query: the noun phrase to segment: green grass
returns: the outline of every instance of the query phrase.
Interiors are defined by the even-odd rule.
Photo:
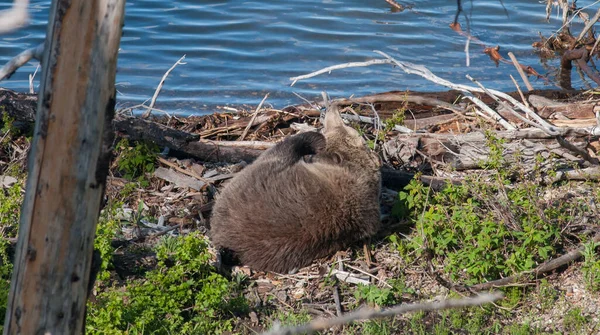
[[[98,295],[96,303],[89,303],[86,327],[87,333],[96,334],[219,334],[233,329],[233,319],[235,315],[247,313],[248,307],[245,300],[241,295],[238,281],[230,281],[215,271],[209,263],[211,257],[207,250],[207,244],[201,235],[193,233],[184,237],[168,238],[155,249],[158,263],[155,269],[147,272],[143,278],[132,280],[123,287],[116,285],[105,290]]]
[[[573,213],[594,215],[583,197],[574,197],[549,201],[545,194],[552,186],[542,186],[531,173],[527,174],[516,164],[509,165],[503,160],[500,148],[501,141],[490,138],[488,142],[491,152],[489,161],[481,163],[490,171],[487,179],[470,178],[461,185],[449,185],[440,192],[435,193],[419,182],[413,180],[399,196],[399,205],[395,209],[395,215],[407,217],[414,223],[414,231],[406,240],[397,236],[389,238],[400,254],[407,259],[423,256],[425,251],[434,255],[433,262],[444,267],[451,280],[471,284],[493,280],[527,271],[563,251],[567,241],[561,231],[576,220]],[[541,170],[532,173],[542,174]]]
[[[4,320],[8,298],[13,267],[12,261],[8,253],[10,244],[7,238],[13,238],[17,236],[17,231],[20,213],[20,207],[23,200],[23,196],[21,189],[23,181],[19,181],[14,185],[7,189],[0,188],[0,318],[0,332],[3,328]]]

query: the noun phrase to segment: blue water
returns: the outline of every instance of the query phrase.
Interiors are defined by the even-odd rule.
[[[475,42],[470,45],[471,67],[465,65],[465,39],[447,27],[454,17],[456,2],[448,0],[414,1],[412,10],[393,13],[385,0],[258,1],[132,0],[127,2],[124,32],[119,57],[117,78],[118,106],[132,106],[143,102],[151,97],[164,72],[185,53],[187,64],[179,66],[169,75],[155,107],[172,112],[187,114],[202,114],[216,111],[218,106],[257,105],[266,93],[271,93],[267,102],[277,108],[304,102],[291,93],[295,92],[310,100],[317,98],[324,89],[333,97],[357,96],[393,90],[437,91],[444,88],[386,65],[340,70],[300,82],[291,88],[289,77],[305,74],[335,64],[379,58],[372,50],[382,50],[401,60],[425,65],[435,74],[457,83],[469,83],[464,75],[469,74],[489,87],[504,90],[515,90],[508,74],[519,77],[512,65],[495,65]],[[542,64],[530,45],[538,39],[538,31],[547,37],[561,26],[555,11],[548,23],[545,19],[545,5],[534,0],[487,0],[463,2],[470,21],[472,34],[491,46],[500,45],[503,57],[511,50],[522,63],[533,66],[540,74],[548,74],[553,81],[558,64],[556,60]],[[50,1],[33,1],[31,5],[32,21],[25,29],[0,37],[0,63],[4,63],[22,50],[43,42]],[[28,90],[28,75],[35,71],[38,61],[33,61],[0,85],[23,92]],[[586,87],[586,83],[573,71],[573,87]],[[533,81],[534,88],[553,88],[542,81]],[[10,0],[1,0],[0,9],[8,8]],[[592,17],[599,4],[586,10]],[[577,34],[582,24],[576,23],[572,29]],[[577,1],[581,7],[593,1]],[[460,22],[466,27],[465,18],[461,16]]]

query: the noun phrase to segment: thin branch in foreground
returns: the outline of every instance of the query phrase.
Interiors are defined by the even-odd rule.
[[[170,73],[177,65],[186,63],[181,62],[185,59],[186,55],[183,55],[181,58],[166,71],[158,85],[153,96],[149,105],[148,109],[143,113],[142,118],[148,118],[150,115],[153,109],[156,102],[158,96],[163,86],[166,79]]]
[[[502,298],[503,294],[499,292],[492,293],[486,293],[473,297],[458,299],[451,299],[434,302],[420,303],[400,305],[386,309],[380,311],[368,308],[362,309],[346,314],[342,316],[328,319],[317,319],[304,325],[288,327],[283,328],[276,326],[270,331],[262,334],[265,335],[283,335],[308,334],[340,325],[347,324],[354,321],[379,318],[404,314],[410,312],[423,311],[421,312],[477,306],[493,302]]]
[[[242,134],[237,140],[239,141],[243,141],[247,134],[249,130],[252,126],[259,112],[269,95],[269,93],[267,93],[261,101],[257,107],[252,117],[244,130]]]
[[[9,10],[0,11],[0,34],[4,34],[19,28],[23,26],[28,23],[29,18],[28,9],[29,0],[14,0],[13,6]]]
[[[0,70],[0,81],[9,78],[16,70],[24,65],[32,59],[36,59],[41,62],[43,54],[44,47],[44,43],[42,43],[37,46],[33,48],[28,49],[22,52],[13,58],[4,65]]]

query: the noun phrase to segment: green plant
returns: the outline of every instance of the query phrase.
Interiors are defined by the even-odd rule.
[[[385,319],[383,320],[368,320],[362,324],[362,329],[360,333],[366,335],[392,335],[391,325],[389,324],[394,322],[389,320]]]
[[[380,288],[373,285],[359,285],[356,289],[354,293],[355,298],[359,301],[364,301],[371,305],[375,305],[381,307],[383,307],[395,304],[397,300],[392,289],[388,288]]]
[[[412,315],[409,320],[409,329],[411,334],[415,334],[422,335],[427,333],[424,321],[425,316],[425,312],[417,312],[413,314]]]
[[[0,315],[5,315],[7,304],[13,265],[8,253],[10,244],[7,238],[17,236],[17,232],[20,213],[20,209],[23,199],[23,195],[21,191],[22,183],[20,180],[11,187],[7,189],[0,188]],[[4,322],[4,317],[0,321],[0,330],[2,330]]]
[[[407,108],[404,107],[397,109],[390,118],[384,120],[384,131],[387,132],[393,130],[396,125],[403,125],[405,120],[405,113],[406,109]]]
[[[563,321],[563,325],[565,329],[570,333],[580,333],[584,328],[588,320],[583,316],[580,308],[573,308],[568,311],[564,317]]]
[[[96,234],[94,242],[94,248],[100,252],[101,258],[101,264],[97,279],[102,281],[110,279],[110,272],[108,271],[112,265],[112,260],[114,252],[114,248],[111,243],[119,231],[120,233],[121,224],[117,217],[117,210],[122,207],[122,202],[109,202],[102,212],[99,218],[96,229]]]
[[[288,312],[280,310],[275,311],[274,313],[269,316],[270,321],[267,324],[267,328],[272,328],[276,324],[283,326],[290,326],[297,325],[309,322],[311,318],[310,314],[304,308],[298,312]]]
[[[586,284],[589,290],[593,292],[598,292],[600,289],[600,260],[596,251],[596,249],[600,246],[600,242],[591,241],[584,244],[583,256],[584,260],[583,263],[582,270]]]
[[[86,331],[94,334],[119,333],[137,334],[217,334],[232,330],[233,326],[231,316],[237,313],[246,313],[248,308],[245,300],[240,294],[240,289],[237,283],[231,282],[216,272],[209,264],[211,257],[207,249],[207,244],[200,234],[194,233],[186,236],[177,238],[177,242],[164,240],[156,248],[157,265],[155,269],[146,273],[144,278],[131,281],[123,288],[115,287],[109,288],[97,296],[97,303],[89,303]]]
[[[137,143],[132,147],[127,139],[123,139],[116,145],[117,157],[117,162],[118,168],[126,179],[131,180],[136,180],[142,183],[142,186],[147,186],[147,183],[144,177],[146,173],[152,173],[155,168],[156,158],[159,151],[157,146],[153,144]]]
[[[558,293],[556,289],[549,283],[547,279],[543,278],[540,282],[538,288],[539,296],[539,300],[540,306],[543,311],[550,309],[555,303],[558,298]]]
[[[594,213],[580,196],[551,201],[545,198],[549,187],[532,181],[518,164],[508,166],[503,155],[502,141],[488,134],[487,139],[490,155],[488,160],[482,163],[488,170],[486,179],[470,177],[461,185],[449,184],[441,191],[435,193],[415,179],[399,195],[399,203],[393,210],[393,215],[406,217],[415,224],[414,232],[406,238],[390,236],[392,244],[405,260],[418,259],[425,252],[432,253],[434,262],[442,263],[451,279],[471,284],[517,274],[529,270],[561,251],[565,236],[561,235],[561,230],[572,222],[574,209],[581,213]]]

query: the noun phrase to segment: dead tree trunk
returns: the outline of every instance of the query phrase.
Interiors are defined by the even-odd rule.
[[[26,194],[23,206],[13,275],[5,322],[4,334],[73,334],[81,332],[84,318],[95,229],[107,173],[112,139],[111,121],[114,113],[115,97],[114,85],[117,55],[121,34],[125,0],[53,0],[51,8],[43,62],[43,69],[34,136],[30,157]]]

